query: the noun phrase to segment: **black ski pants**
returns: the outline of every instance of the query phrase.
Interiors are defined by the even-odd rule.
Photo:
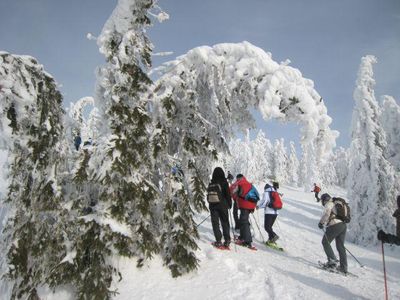
[[[251,210],[245,209],[240,209],[240,217],[239,221],[240,225],[240,237],[246,244],[251,245],[252,241],[251,231],[250,230],[250,226],[249,217]]]
[[[275,221],[277,217],[277,215],[275,214],[265,214],[264,221],[264,227],[269,236],[269,240],[272,240],[276,235],[272,228]]]
[[[222,230],[225,242],[230,242],[231,239],[230,236],[229,213],[227,208],[215,207],[214,208],[210,207],[211,222],[216,242],[221,242],[222,236],[220,228],[220,222],[221,224]]]

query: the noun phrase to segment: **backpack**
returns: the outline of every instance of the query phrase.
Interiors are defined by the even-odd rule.
[[[315,186],[315,192],[319,193],[321,190],[319,186]]]
[[[221,186],[217,183],[210,183],[207,189],[207,201],[210,203],[220,203],[222,199],[222,193]]]
[[[282,201],[282,200],[278,192],[274,191],[270,191],[269,193],[270,199],[270,204],[269,202],[268,207],[272,208],[276,210],[282,209],[283,204]]]
[[[350,208],[348,204],[344,199],[340,198],[333,198],[333,202],[335,206],[337,214],[333,217],[336,218],[343,221],[343,222],[348,223],[351,221]]]
[[[259,194],[257,190],[254,185],[251,185],[251,189],[250,190],[245,196],[245,200],[255,203],[257,203],[258,202],[260,198],[259,199]]]

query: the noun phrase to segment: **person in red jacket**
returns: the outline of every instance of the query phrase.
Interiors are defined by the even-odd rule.
[[[239,225],[240,227],[240,235],[237,241],[242,245],[247,247],[252,248],[252,239],[250,229],[249,215],[253,212],[256,206],[256,203],[249,201],[245,199],[246,194],[251,190],[252,184],[241,174],[236,175],[236,182],[232,186],[231,190],[233,199],[235,200],[240,211]]]
[[[319,199],[318,195],[321,190],[319,186],[315,183],[314,182],[314,186],[312,191],[310,191],[315,193],[315,195],[316,201],[318,202],[320,201],[320,197]]]

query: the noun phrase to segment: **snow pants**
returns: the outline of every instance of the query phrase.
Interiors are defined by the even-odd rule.
[[[225,242],[230,242],[231,238],[230,237],[230,233],[229,216],[228,209],[219,207],[215,208],[210,208],[211,222],[216,242],[221,242],[222,234],[221,235],[220,225],[220,221]]]
[[[241,238],[244,242],[246,244],[250,245],[252,242],[252,238],[250,230],[250,226],[249,217],[251,211],[247,209],[240,209],[240,217],[239,221],[240,225],[240,240]]]
[[[340,262],[340,267],[342,271],[347,272],[347,257],[346,250],[344,245],[347,228],[346,224],[343,222],[341,222],[327,227],[322,242],[323,247],[329,261],[335,261],[337,260],[335,255],[330,244],[335,238],[336,247],[339,254]]]
[[[235,225],[235,229],[240,229],[239,217],[238,210],[237,202],[235,201],[233,201],[233,216]]]
[[[269,240],[272,240],[276,235],[277,234],[273,231],[272,227],[277,217],[277,215],[275,214],[265,214],[264,221],[264,227],[269,236]]]

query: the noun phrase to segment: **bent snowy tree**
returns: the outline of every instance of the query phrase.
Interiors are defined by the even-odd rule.
[[[254,120],[251,114],[251,109],[258,109],[266,120],[272,118],[284,122],[297,122],[301,127],[301,141],[304,152],[308,153],[308,160],[318,164],[334,147],[338,132],[328,128],[332,121],[327,113],[327,109],[321,97],[315,89],[312,81],[303,77],[300,71],[287,65],[288,61],[279,64],[271,58],[271,54],[247,42],[234,44],[226,43],[216,45],[212,47],[204,46],[193,49],[173,61],[166,63],[158,70],[162,72],[162,76],[157,80],[155,90],[159,100],[155,105],[159,113],[159,119],[163,119],[166,111],[171,115],[171,109],[178,111],[180,116],[175,114],[170,127],[179,129],[186,128],[191,130],[183,132],[179,130],[172,136],[174,148],[170,150],[174,153],[182,153],[182,149],[186,135],[203,137],[205,131],[212,140],[217,152],[226,149],[227,141],[233,137],[235,128],[247,128],[254,127]],[[312,174],[312,168],[306,174],[311,181],[319,178],[318,174]],[[193,126],[196,122],[203,126]]]

